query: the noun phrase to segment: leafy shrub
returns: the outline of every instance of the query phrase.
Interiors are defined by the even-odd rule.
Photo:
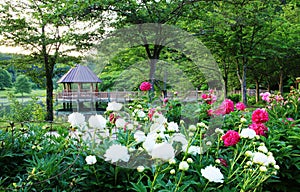
[[[238,103],[241,99],[241,95],[239,94],[231,94],[233,95],[229,95],[228,98],[229,99],[236,103]]]

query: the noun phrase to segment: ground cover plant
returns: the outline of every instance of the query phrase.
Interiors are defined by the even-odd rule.
[[[290,94],[284,98],[279,95],[273,95],[266,93],[261,96],[265,103],[265,108],[249,109],[241,103],[235,103],[229,99],[224,100],[218,107],[211,107],[217,99],[212,91],[202,95],[200,101],[194,106],[190,105],[185,109],[179,100],[169,98],[162,101],[160,106],[151,105],[146,93],[142,99],[125,105],[113,102],[109,103],[103,115],[93,115],[88,118],[79,113],[72,113],[68,118],[68,125],[56,125],[56,132],[50,132],[51,123],[45,124],[23,123],[22,127],[11,123],[9,129],[1,128],[0,133],[1,142],[0,167],[1,171],[0,182],[0,190],[14,191],[166,191],[296,191],[300,183],[299,178],[300,161],[299,152],[299,117],[300,95],[298,90],[292,89]],[[198,122],[192,125],[184,121],[188,116],[188,109],[196,110],[198,114],[197,118]],[[221,127],[215,127],[210,120],[214,118],[222,121]],[[184,118],[178,120],[179,115]]]

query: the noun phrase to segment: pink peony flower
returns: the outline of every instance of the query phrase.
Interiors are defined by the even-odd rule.
[[[201,96],[202,100],[203,98],[204,100],[209,98],[207,94],[202,94]]]
[[[261,99],[269,103],[271,101],[269,97],[270,97],[271,94],[268,92],[264,92],[266,93],[262,93],[259,95],[263,98]]]
[[[263,109],[256,109],[252,114],[252,119],[253,123],[264,123],[268,121],[269,120],[268,115],[268,113]]]
[[[260,135],[265,136],[267,135],[268,129],[263,123],[252,123],[249,127],[249,128],[254,130],[256,133],[256,135]]]
[[[212,92],[210,89],[209,94],[202,94],[201,97],[206,103],[210,105],[214,103],[217,99],[217,97],[213,94],[213,90]]]
[[[234,111],[234,105],[233,101],[229,99],[225,99],[222,104],[225,108],[225,114],[229,114],[230,112]]]
[[[214,110],[211,109],[207,110],[207,112],[208,116],[212,116],[213,115],[213,111]]]
[[[147,82],[142,82],[139,88],[140,88],[141,91],[147,91],[151,90],[152,86],[151,83]]]
[[[228,130],[225,135],[222,136],[222,140],[223,140],[225,146],[232,146],[238,143],[240,139],[239,133],[235,131],[231,130]]]
[[[240,102],[239,101],[236,105],[236,109],[241,111],[245,110],[246,107],[244,103]]]

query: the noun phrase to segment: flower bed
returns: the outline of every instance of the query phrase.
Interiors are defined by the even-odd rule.
[[[195,104],[198,123],[192,124],[182,120],[189,117],[185,109],[178,100],[164,100],[160,106],[153,106],[147,100],[125,105],[110,102],[104,115],[94,115],[87,119],[81,113],[74,113],[69,116],[70,130],[59,128],[56,136],[48,134],[47,130],[31,124],[26,125],[22,130],[16,129],[13,135],[5,131],[0,131],[1,141],[1,165],[0,190],[16,190],[99,191],[158,191],[264,191],[268,190],[277,191],[292,190],[298,186],[300,182],[299,176],[300,162],[299,115],[300,93],[293,89],[287,98],[280,98],[275,95],[262,96],[266,103],[266,107],[250,111],[241,103],[235,104],[230,100],[226,100],[216,107],[212,107],[217,100],[212,91],[207,95],[202,96],[203,100]],[[217,124],[211,119],[217,120],[222,124]]]

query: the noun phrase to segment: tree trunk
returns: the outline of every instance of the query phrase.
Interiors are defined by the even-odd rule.
[[[46,68],[46,99],[47,113],[46,120],[49,121],[53,121],[53,90],[52,73],[54,71],[52,71],[48,69],[48,71]]]
[[[256,103],[260,102],[259,101],[259,97],[260,99],[259,94],[260,96],[259,87],[259,83],[258,79],[255,79],[256,89]]]
[[[243,63],[243,67],[242,76],[243,74],[241,87],[242,95],[242,101],[246,106],[247,104],[247,94],[246,79],[246,65],[247,64]]]
[[[283,71],[281,67],[279,77],[279,91],[282,96],[283,93]]]
[[[226,77],[222,78],[224,79],[224,88],[225,86],[224,94],[224,98],[227,98],[228,92],[228,78]]]

